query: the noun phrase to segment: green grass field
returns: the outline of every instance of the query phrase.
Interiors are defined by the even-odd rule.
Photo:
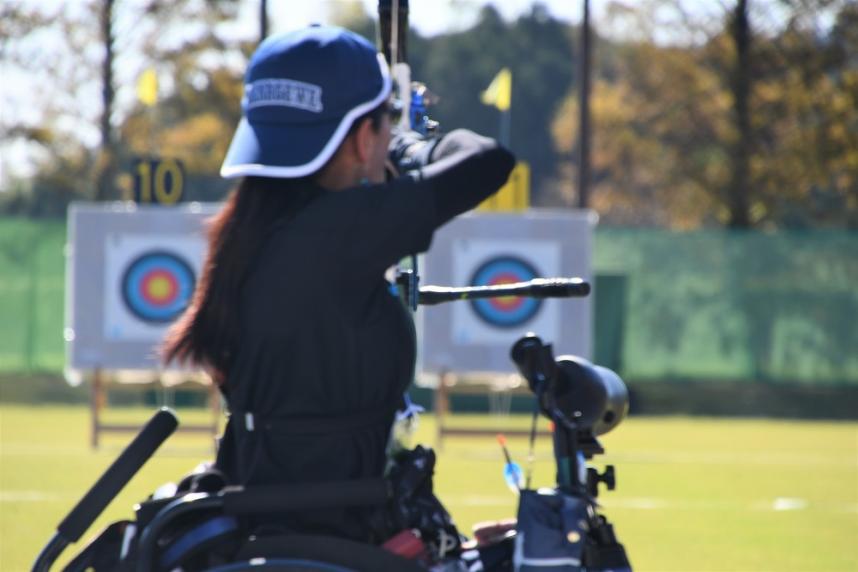
[[[596,464],[614,463],[618,477],[618,490],[601,494],[605,512],[613,522],[636,570],[707,571],[765,570],[792,571],[858,571],[858,423],[672,418],[631,418],[602,441],[609,453]],[[87,409],[79,406],[51,407],[0,406],[0,571],[26,570],[59,521],[120,451],[130,436],[108,435],[97,453],[89,449]],[[465,533],[477,521],[514,516],[516,500],[502,482],[502,455],[493,439],[449,438],[439,455],[435,488]],[[210,440],[204,436],[175,434],[132,481],[88,534],[113,520],[130,516],[132,505],[162,483],[176,479],[212,453]],[[535,485],[550,486],[554,475],[548,439],[538,446],[534,477]],[[109,413],[113,420],[144,420],[150,412],[119,408]],[[434,444],[432,416],[424,416],[416,441]],[[509,439],[514,458],[524,465],[527,444],[525,439]],[[456,423],[486,425],[494,420],[489,417],[457,417]],[[204,411],[178,411],[184,422],[205,420]],[[509,427],[525,427],[527,418],[514,417],[503,422]]]

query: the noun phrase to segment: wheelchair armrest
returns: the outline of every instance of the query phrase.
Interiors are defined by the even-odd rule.
[[[233,515],[264,514],[335,508],[348,508],[377,506],[385,504],[391,497],[392,492],[389,483],[383,479],[377,478],[335,482],[291,484],[287,485],[264,485],[249,487],[228,487],[218,495],[222,497],[224,513]]]

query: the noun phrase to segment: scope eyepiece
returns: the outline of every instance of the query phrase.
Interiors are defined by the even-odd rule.
[[[533,333],[529,333],[520,339],[511,347],[510,357],[516,365],[519,372],[527,381],[532,391],[541,399],[541,396],[548,386],[548,382],[554,378],[556,373],[556,365],[551,344],[544,344],[540,338]]]

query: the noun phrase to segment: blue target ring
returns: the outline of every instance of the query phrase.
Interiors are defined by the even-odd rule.
[[[489,325],[501,328],[515,328],[531,320],[539,311],[543,301],[536,299],[517,297],[505,297],[507,298],[479,299],[470,301],[471,307],[479,318]],[[528,281],[540,275],[531,264],[520,258],[508,255],[494,257],[480,265],[474,273],[469,284],[476,286],[492,286],[511,283]]]
[[[127,309],[140,320],[151,323],[167,323],[173,321],[183,312],[190,302],[195,288],[195,275],[190,265],[181,257],[174,253],[166,251],[150,251],[135,258],[127,267],[123,273],[121,283],[122,297]]]

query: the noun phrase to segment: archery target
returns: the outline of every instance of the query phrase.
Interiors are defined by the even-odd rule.
[[[512,328],[524,324],[536,315],[541,305],[542,300],[513,296],[507,297],[471,300],[471,306],[477,317],[490,325],[502,328]],[[500,255],[491,258],[479,266],[468,283],[473,286],[496,286],[528,281],[540,275],[531,263],[516,256],[508,255]]]
[[[538,277],[580,277],[587,280],[591,277],[592,230],[596,221],[594,214],[586,211],[534,209],[520,214],[473,213],[458,217],[436,232],[431,250],[426,254],[422,284],[461,286],[510,282]],[[509,357],[510,345],[530,331],[553,344],[558,353],[590,356],[590,299],[544,299],[537,303],[528,303],[529,299],[508,298],[475,302],[464,300],[423,308],[422,365],[429,372],[453,371],[482,378],[491,372],[514,373],[515,368]]]
[[[557,241],[528,239],[518,240],[463,239],[452,242],[453,285],[492,285],[525,281],[538,277],[551,277],[560,275],[561,248]],[[529,331],[537,331],[547,339],[558,336],[560,322],[556,300],[540,300],[517,297],[505,297],[452,303],[452,341],[459,345],[486,345],[511,343],[520,335]]]
[[[189,303],[194,290],[196,281],[194,273],[188,262],[176,253],[164,250],[146,252],[140,255],[127,266],[120,283],[123,300],[128,310],[142,321],[154,323],[167,323],[173,321],[182,313]]]
[[[182,314],[190,302],[200,273],[206,244],[202,238],[186,235],[115,233],[108,234],[105,249],[105,290],[104,337],[113,341],[160,341],[171,323]]]

